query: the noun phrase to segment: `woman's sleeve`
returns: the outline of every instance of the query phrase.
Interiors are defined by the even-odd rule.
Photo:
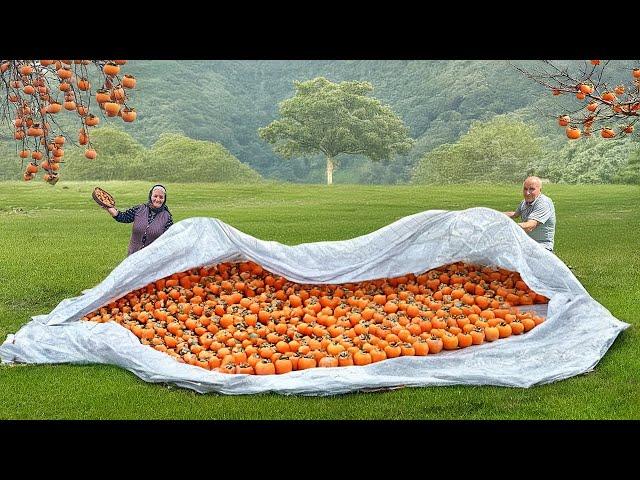
[[[174,224],[173,223],[173,222],[171,214],[169,214],[169,217],[165,225],[164,230],[165,231]]]
[[[113,217],[117,222],[124,223],[131,223],[134,221],[136,212],[140,206],[139,205],[130,208],[123,212],[119,211],[117,215]]]

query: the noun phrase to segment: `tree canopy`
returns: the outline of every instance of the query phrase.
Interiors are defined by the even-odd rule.
[[[127,132],[111,127],[106,127],[94,131],[93,142],[104,154],[90,161],[79,152],[71,151],[67,158],[67,165],[64,172],[65,179],[74,180],[142,180],[168,182],[232,182],[253,183],[261,180],[260,175],[248,166],[242,163],[219,144],[213,142],[194,140],[180,134],[172,133],[162,134],[156,143],[149,150],[135,141]]]
[[[261,138],[274,146],[276,152],[287,159],[299,156],[325,155],[327,164],[327,184],[332,184],[332,177],[338,155],[361,155],[376,161],[387,161],[392,159],[394,155],[408,152],[413,144],[413,140],[409,135],[409,130],[389,106],[381,104],[380,100],[365,96],[374,90],[369,82],[346,81],[336,84],[321,76],[305,82],[294,82],[296,90],[295,96],[280,103],[279,112],[281,118],[258,130]]]
[[[536,173],[536,162],[543,154],[541,139],[536,136],[535,130],[531,125],[511,116],[499,115],[487,122],[474,122],[468,132],[455,144],[445,144],[426,154],[417,166],[413,179],[414,183],[461,183],[475,181],[510,182],[523,180],[529,174]]]

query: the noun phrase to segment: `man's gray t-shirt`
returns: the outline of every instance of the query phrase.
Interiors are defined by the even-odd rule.
[[[556,220],[554,204],[550,198],[541,193],[530,205],[524,199],[515,212],[516,216],[520,216],[522,221],[537,220],[541,224],[531,232],[528,232],[528,235],[549,250],[553,250],[554,244],[554,237]]]

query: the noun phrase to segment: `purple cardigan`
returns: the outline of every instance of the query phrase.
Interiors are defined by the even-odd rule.
[[[173,223],[171,213],[165,209],[158,213],[149,221],[150,215],[150,210],[147,204],[142,204],[131,208],[124,212],[120,212],[113,218],[117,221],[123,223],[133,223],[131,239],[128,248],[128,256],[150,244],[163,234]]]

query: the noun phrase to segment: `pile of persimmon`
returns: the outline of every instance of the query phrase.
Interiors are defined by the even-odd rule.
[[[77,137],[78,144],[85,147],[85,158],[95,159],[97,154],[90,141],[90,130],[101,122],[95,104],[102,112],[103,117],[119,117],[125,122],[133,122],[138,114],[127,104],[128,96],[127,91],[135,87],[136,78],[120,71],[126,60],[0,60],[0,89],[5,90],[0,97],[0,102],[4,102],[2,111],[8,124],[14,125],[12,133],[18,144],[18,155],[26,165],[23,175],[25,181],[31,180],[40,169],[45,170],[44,180],[54,185],[58,180],[58,174],[63,160],[65,141],[74,139],[62,132],[56,118],[66,111],[75,115],[80,125]],[[98,86],[90,83],[88,67],[92,65],[96,68],[99,81]]]
[[[82,320],[100,322],[115,321],[135,334],[142,343],[172,356],[178,361],[225,373],[264,374],[281,374],[309,368],[363,365],[401,356],[421,356],[468,347],[528,332],[545,320],[529,311],[521,311],[517,306],[548,302],[546,298],[530,290],[516,272],[460,263],[451,264],[417,275],[409,274],[393,278],[336,285],[311,285],[294,283],[267,271],[252,261],[234,264],[225,263],[174,274],[132,292],[86,316]]]

